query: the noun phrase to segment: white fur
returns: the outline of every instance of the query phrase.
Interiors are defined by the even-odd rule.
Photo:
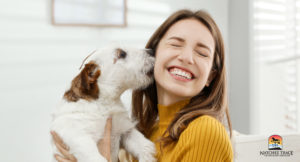
[[[135,129],[135,123],[131,120],[120,99],[121,94],[128,89],[144,88],[154,80],[145,74],[154,66],[154,58],[145,52],[145,50],[130,48],[120,48],[127,52],[127,57],[124,59],[118,59],[114,64],[114,59],[116,58],[115,51],[116,48],[111,47],[104,49],[98,50],[88,59],[96,62],[100,66],[101,74],[98,80],[98,85],[100,90],[99,99],[92,101],[88,101],[81,99],[76,102],[69,102],[63,99],[57,107],[53,114],[53,120],[51,129],[57,133],[70,148],[69,152],[75,156],[79,162],[104,162],[108,161],[98,153],[97,142],[102,138],[107,117],[112,116],[111,153],[112,162],[117,162],[120,143],[125,147],[125,149],[138,158],[140,162],[151,162],[156,161],[154,157],[155,151],[155,147],[153,143],[147,139],[139,132]],[[59,153],[53,143],[54,153]]]

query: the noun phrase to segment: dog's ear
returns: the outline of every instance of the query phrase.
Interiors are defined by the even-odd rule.
[[[97,64],[91,61],[87,64],[86,64],[84,68],[81,72],[80,74],[81,80],[81,89],[83,93],[87,95],[91,95],[94,96],[97,90],[97,93],[99,89],[98,90],[97,80],[101,74],[101,72]],[[96,94],[98,95],[98,93]]]
[[[89,100],[97,99],[99,96],[99,88],[97,82],[98,79],[101,74],[99,67],[95,62],[91,61],[92,62],[87,63],[80,73],[80,74],[75,77],[72,82],[71,88],[63,95],[66,100],[75,102],[79,100],[80,98],[84,99]]]

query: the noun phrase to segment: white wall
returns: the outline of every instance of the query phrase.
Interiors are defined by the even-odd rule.
[[[255,111],[252,104],[256,103],[252,99],[253,86],[251,85],[254,83],[252,74],[253,70],[253,57],[250,57],[252,48],[251,47],[251,23],[250,19],[251,7],[251,0],[229,0],[229,22],[228,26],[229,30],[229,52],[228,56],[229,60],[229,103],[231,118],[233,124],[233,128],[243,133],[248,133],[253,132],[253,128],[252,128],[255,123],[253,119]]]
[[[162,21],[173,11],[182,8],[186,8],[199,9],[203,8],[210,12],[220,26],[227,41],[227,24],[228,18],[227,14],[228,8],[227,0],[220,1],[216,0],[207,1],[201,0],[186,1],[175,0],[177,1],[167,0],[162,1],[156,0],[128,0],[128,27],[121,28],[70,27],[52,26],[50,23],[50,0],[1,0],[0,5],[0,73],[1,80],[0,89],[0,128],[1,132],[0,137],[0,162],[17,162],[21,161],[40,162],[50,161],[52,156],[51,152],[49,131],[50,119],[50,114],[58,100],[60,99],[66,87],[77,72],[80,65],[85,56],[98,47],[103,46],[111,41],[121,41],[141,47],[143,47],[150,36]]]

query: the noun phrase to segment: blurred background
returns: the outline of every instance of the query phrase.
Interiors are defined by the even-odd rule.
[[[226,47],[230,110],[233,129],[245,134],[269,134],[300,131],[300,69],[299,65],[300,51],[300,0],[206,0],[125,0],[57,0],[0,0],[0,7],[0,102],[0,162],[15,162],[24,161],[33,162],[50,161],[52,157],[49,129],[51,118],[51,113],[72,79],[77,73],[83,59],[96,48],[102,47],[113,41],[121,42],[139,47],[144,47],[147,41],[159,25],[174,11],[185,8],[194,10],[203,9],[209,12],[218,24],[223,34]],[[111,14],[102,21],[114,24],[101,26],[93,25],[81,25],[77,23],[73,25],[58,25],[62,22],[72,23],[72,15],[79,22],[94,24],[93,20],[87,20],[88,15],[95,16],[95,12],[85,12],[83,8],[93,8],[93,4],[104,2],[106,12]],[[129,108],[130,104],[130,90],[121,97],[123,101]],[[63,2],[57,7],[56,24],[53,18],[54,15],[53,3]],[[71,5],[83,7],[76,10],[67,9]],[[109,13],[114,10],[124,11],[120,13]],[[113,19],[124,15],[125,19]],[[104,23],[98,19],[96,13],[96,22]],[[126,6],[125,11],[122,6]]]

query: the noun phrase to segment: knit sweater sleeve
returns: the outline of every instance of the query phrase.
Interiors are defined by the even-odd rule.
[[[191,122],[187,128],[183,131],[179,138],[178,143],[174,151],[175,151],[173,155],[174,161],[189,162],[233,162],[233,154],[231,142],[229,137],[224,127],[219,121],[212,117],[205,115],[198,118]]]

